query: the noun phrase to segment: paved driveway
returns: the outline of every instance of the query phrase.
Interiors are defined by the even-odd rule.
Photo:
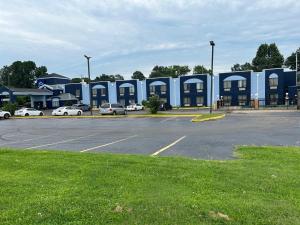
[[[31,149],[41,149],[62,150],[82,152],[101,152],[154,155],[167,156],[183,156],[196,158],[213,159],[229,159],[233,158],[233,150],[235,145],[281,145],[300,146],[300,112],[284,112],[282,113],[270,113],[228,114],[225,118],[221,120],[202,123],[191,123],[189,118],[132,118],[78,119],[22,119],[0,120],[0,147],[13,147]]]

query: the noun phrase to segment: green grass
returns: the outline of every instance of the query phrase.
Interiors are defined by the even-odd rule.
[[[236,153],[241,159],[226,161],[195,160],[182,158],[155,157],[126,155],[96,154],[87,154],[47,151],[0,150],[0,224],[92,224],[180,224],[238,224],[249,225],[300,224],[300,149],[292,147],[242,147]]]
[[[215,113],[211,114],[202,114],[197,116],[190,121],[195,122],[203,122],[212,120],[216,120],[221,119],[225,117],[225,114]]]

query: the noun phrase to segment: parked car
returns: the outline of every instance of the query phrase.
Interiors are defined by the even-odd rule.
[[[90,111],[90,106],[86,104],[74,104],[73,107],[74,107],[83,111],[83,112],[88,111]]]
[[[101,104],[100,110],[100,114],[105,115],[114,115],[121,114],[125,115],[127,114],[127,110],[126,109],[123,105],[119,104],[114,104],[106,103],[102,105]]]
[[[162,105],[161,103],[160,110],[161,111],[163,111],[172,110],[172,106],[168,103],[163,103]]]
[[[0,110],[0,118],[7,119],[9,119],[11,116],[10,112],[6,111],[4,111]]]
[[[42,116],[45,114],[42,111],[34,109],[35,108],[21,108],[23,109],[16,110],[14,114],[16,115],[14,116]]]
[[[143,106],[139,104],[132,104],[126,107],[127,112],[128,111],[137,111],[144,110],[144,106]]]
[[[60,107],[52,111],[52,115],[55,116],[72,116],[76,115],[78,116],[82,115],[83,111],[81,109],[77,109],[77,108],[70,106],[66,106],[68,107]]]

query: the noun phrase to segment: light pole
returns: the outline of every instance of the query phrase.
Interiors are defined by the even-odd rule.
[[[210,97],[210,114],[212,114],[212,111],[213,107],[212,109],[213,105],[212,107],[213,101],[213,71],[214,55],[214,48],[215,44],[214,41],[210,41],[210,44],[212,48],[211,63],[211,82]]]
[[[83,56],[87,59],[88,71],[88,80],[89,90],[90,106],[90,114],[93,115],[92,109],[93,110],[92,94],[91,80],[90,73],[90,58],[92,57],[85,55]]]
[[[258,101],[259,95],[259,83],[258,78],[259,80],[259,75],[257,72],[257,76],[256,87],[256,97]]]

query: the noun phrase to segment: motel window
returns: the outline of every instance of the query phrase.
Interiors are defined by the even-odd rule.
[[[184,106],[190,106],[191,101],[189,97],[185,97],[184,100]]]
[[[59,107],[59,99],[52,99],[52,107],[54,108]]]
[[[76,89],[75,94],[78,99],[80,96],[80,89]]]
[[[135,90],[134,86],[131,86],[129,89],[130,95],[134,95]]]
[[[246,84],[247,86],[246,80],[239,80],[238,83],[238,87],[240,91],[245,90],[246,90]]]
[[[120,96],[124,96],[125,90],[125,88],[123,87],[121,87],[119,88]]]
[[[101,96],[106,96],[106,90],[107,89],[103,88],[101,90]]]
[[[93,102],[93,108],[97,108],[98,107],[97,104],[97,100],[93,100],[92,104]]]
[[[190,84],[186,83],[184,83],[184,93],[189,93],[190,91]]]
[[[231,81],[224,81],[224,91],[230,91],[231,89]]]
[[[166,94],[166,85],[162,85],[160,86],[161,94]]]
[[[125,106],[125,99],[121,99],[120,102],[121,105],[124,106]]]
[[[223,96],[224,107],[225,106],[231,106],[231,96]]]
[[[201,92],[203,92],[203,82],[199,82],[197,83],[196,84],[196,89],[198,93]]]
[[[245,95],[239,95],[238,98],[238,104],[241,106],[245,106],[247,101],[247,96]]]
[[[203,106],[204,102],[204,98],[201,96],[199,96],[196,98],[196,102],[197,106]]]
[[[270,94],[269,99],[270,97],[270,105],[277,105],[278,103],[278,94]]]
[[[150,95],[154,95],[155,93],[155,86],[150,86]]]
[[[278,78],[269,78],[269,83],[270,89],[277,89],[278,83]]]
[[[97,96],[97,89],[92,89],[92,96],[95,97]]]
[[[160,98],[160,100],[162,103],[166,103],[167,101],[167,99],[165,98]]]

